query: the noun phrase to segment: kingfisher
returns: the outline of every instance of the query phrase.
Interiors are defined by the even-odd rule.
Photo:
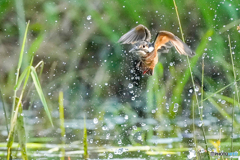
[[[180,55],[186,55],[191,57],[195,55],[195,52],[194,52],[179,38],[172,33],[167,31],[159,31],[156,36],[154,41],[150,42],[151,38],[151,34],[147,27],[143,26],[145,25],[140,24],[122,36],[118,41],[119,43],[124,44],[133,44],[133,48],[128,52],[134,53],[139,57],[139,61],[136,66],[143,74],[153,75],[155,66],[158,62],[158,52],[163,53],[167,53],[169,49],[170,48],[174,46]]]

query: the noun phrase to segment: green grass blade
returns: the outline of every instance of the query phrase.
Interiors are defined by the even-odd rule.
[[[0,101],[1,99],[3,109],[6,126],[7,132],[9,135],[9,130],[8,126],[9,122],[7,116],[7,110],[6,106],[4,102],[3,96],[1,88],[0,89]]]
[[[21,42],[24,36],[25,24],[25,16],[24,5],[23,0],[14,0],[15,2],[15,6],[17,18],[17,22],[19,30],[19,42]]]
[[[187,68],[184,73],[182,77],[179,77],[179,80],[178,80],[176,85],[173,90],[172,100],[172,104],[171,108],[173,108],[175,103],[181,104],[182,100],[181,95],[185,86],[187,83],[189,79],[190,75],[190,70],[191,69]],[[208,42],[208,37],[211,37],[214,32],[210,28],[203,37],[201,42],[196,50],[196,54],[192,59],[191,57],[190,63],[192,67],[195,66],[199,58],[202,56],[204,49],[206,46]],[[175,115],[174,111],[173,113],[172,111],[173,115]]]
[[[37,91],[41,101],[44,107],[44,109],[50,121],[52,126],[53,126],[53,124],[50,112],[48,108],[48,106],[42,90],[37,74],[35,68],[31,66],[31,74],[33,81],[35,85],[35,87]]]
[[[25,160],[29,159],[28,158],[27,153],[26,140],[26,136],[24,124],[24,119],[22,113],[23,108],[22,107],[22,103],[19,107],[18,115],[17,119],[16,130],[18,134],[18,138],[19,144],[21,148],[22,159]]]
[[[64,119],[64,112],[63,97],[63,92],[61,92],[63,91],[59,92],[59,112],[60,124],[61,132],[62,144],[61,151],[62,153],[61,160],[64,160],[65,158],[65,147],[64,149],[65,143],[65,134]]]
[[[30,47],[28,51],[29,54],[31,54],[31,56],[34,56],[36,52],[39,48],[43,41],[45,36],[45,34],[41,34],[43,33],[39,34],[38,36],[33,42]]]
[[[24,70],[19,78],[19,79],[17,83],[14,87],[14,90],[18,90],[22,83],[27,74],[30,69],[29,65],[28,67],[24,69]]]
[[[196,153],[198,153],[197,146],[197,141],[195,133],[196,133],[195,126],[195,107],[194,103],[195,105],[194,100],[195,97],[193,95],[192,102],[192,120],[193,134],[193,138],[195,145],[194,145]],[[199,159],[199,154],[197,154],[197,159]]]
[[[9,160],[11,156],[11,148],[14,141],[14,137],[15,129],[17,122],[18,111],[21,106],[22,108],[22,105],[20,101],[19,102],[19,98],[16,97],[15,103],[16,101],[16,106],[14,108],[15,113],[11,120],[11,127],[8,135],[7,144],[7,160]]]
[[[42,73],[43,71],[44,65],[44,61],[40,61],[34,68],[36,69],[40,66],[39,78],[41,78]],[[39,79],[40,81],[42,80],[40,79]]]
[[[215,97],[219,99],[225,100],[227,102],[233,104],[231,105],[235,104],[238,104],[239,105],[237,101],[235,99],[219,94],[215,93],[214,96]],[[213,93],[209,92],[204,93],[207,95],[213,95]]]
[[[234,109],[235,103],[234,104],[233,102],[232,113],[232,119],[231,132],[232,132],[231,135],[231,152],[233,152],[233,142],[234,130],[233,126],[234,120]],[[235,94],[234,96],[234,102],[235,102]]]
[[[232,123],[232,117],[224,110],[223,109],[221,106],[218,106],[220,105],[211,98],[207,99],[212,103],[215,108],[221,113],[221,115],[229,121],[229,123]],[[237,126],[238,125],[236,121],[234,121],[233,124],[235,126]]]
[[[203,98],[204,90],[203,92],[204,82],[204,58],[206,57],[202,57],[202,76],[201,89],[201,105],[200,103],[201,107],[200,112],[200,117],[202,117],[203,111]]]
[[[216,95],[215,94],[219,93],[220,92],[234,84],[235,82],[233,82],[224,87],[215,92],[210,95],[208,95],[208,97],[204,99],[203,100],[203,101],[207,100],[212,97]],[[239,80],[240,82],[240,79],[236,80],[237,83]]]
[[[20,69],[22,64],[23,56],[25,48],[26,39],[27,37],[27,33],[30,21],[28,21],[25,32],[23,41],[20,54],[18,63],[18,67],[16,68]]]
[[[25,32],[23,41],[21,50],[18,63],[17,72],[16,76],[15,85],[19,82],[18,81],[20,70],[22,64],[22,60],[25,46],[27,35],[27,33],[30,21],[28,21]],[[13,102],[12,107],[12,111],[14,110],[16,97],[17,93],[17,90],[14,91]],[[13,113],[12,116],[13,118]]]
[[[84,130],[83,137],[84,135],[83,139],[84,151],[84,159],[88,159],[89,158],[88,151],[87,135],[86,120],[86,119],[84,116]]]
[[[240,19],[237,20],[232,22],[226,25],[219,30],[220,33],[226,32],[227,31],[234,27],[235,28],[238,24],[239,26],[240,20]]]
[[[239,107],[239,98],[238,91],[239,93],[237,84],[236,79],[236,73],[234,65],[233,56],[231,42],[230,37],[228,34],[229,46],[230,50],[230,54],[231,58],[233,71],[234,79],[235,89],[238,103],[237,103]]]
[[[235,90],[237,98],[237,105],[239,108],[239,94],[238,87],[236,79],[236,73],[234,65],[233,56],[232,48],[231,44],[230,35],[228,35],[229,45],[230,53],[232,64],[234,78]],[[232,132],[231,135],[232,133],[231,140],[231,151],[233,151],[233,144],[232,146],[233,142],[233,138],[234,130],[233,132],[234,118],[234,112],[235,102],[234,104],[235,100],[235,94],[234,97],[232,111],[232,126],[231,130],[232,128]]]
[[[194,92],[196,100],[198,107],[199,109],[199,104],[196,91],[195,86],[195,81],[194,83],[192,72],[191,65],[188,55],[187,58],[188,66],[190,74],[190,76],[192,81],[193,89],[194,87]],[[181,23],[178,12],[177,6],[175,0],[173,0],[176,13],[178,19],[179,25],[180,30],[183,42],[185,43],[185,41],[182,28]]]
[[[7,155],[7,159],[9,160],[11,156],[11,148],[14,141],[14,133],[17,122],[19,108],[21,108],[21,103],[25,89],[26,88],[30,73],[30,69],[28,70],[27,71],[27,72],[23,87],[19,98],[15,97],[17,98],[14,100],[15,105],[12,112],[11,125],[10,131],[8,135],[8,139],[7,148],[8,148]],[[16,94],[16,89],[15,92]],[[15,103],[16,102],[18,103]]]
[[[154,102],[153,103],[154,99],[154,92],[153,87],[154,89],[153,85],[154,81],[153,82],[154,77],[149,77],[147,84],[147,108],[148,110],[152,110],[153,108],[153,104]]]

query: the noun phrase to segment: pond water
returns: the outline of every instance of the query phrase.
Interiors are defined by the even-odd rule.
[[[169,120],[165,120],[160,122],[153,118],[140,118],[136,116],[131,116],[124,115],[122,116],[114,116],[102,119],[95,118],[86,120],[86,126],[88,135],[87,139],[88,145],[88,153],[90,159],[111,159],[115,160],[122,159],[127,159],[131,160],[138,159],[172,159],[176,158],[185,159],[195,159],[198,153],[199,157],[206,158],[206,153],[203,134],[202,136],[201,126],[204,124],[204,128],[206,133],[206,139],[211,143],[208,143],[209,151],[217,151],[217,146],[214,144],[221,140],[221,150],[230,152],[231,144],[229,141],[231,133],[231,125],[223,125],[219,131],[219,123],[224,124],[228,124],[227,120],[219,120],[215,117],[208,117],[208,119],[200,123],[200,119],[195,118],[195,130],[194,134],[198,143],[196,147],[199,153],[195,152],[192,124],[193,123],[192,119],[187,119],[184,117],[177,117],[174,124]],[[66,145],[61,145],[61,132],[56,121],[55,126],[43,129],[42,127],[46,126],[47,120],[43,118],[35,117],[39,113],[32,111],[24,111],[27,135],[30,137],[27,144],[29,159],[58,159],[62,156],[60,148],[65,147],[65,157],[72,160],[83,159],[84,150],[83,149],[83,139],[84,119],[66,119],[65,122],[66,135],[65,140]],[[17,143],[14,143],[12,153],[16,159],[21,157],[19,147]],[[3,160],[6,155],[6,143],[0,143],[0,155]],[[8,136],[4,125],[0,126],[1,140],[2,142]],[[233,141],[238,140],[239,135],[234,134]],[[234,143],[233,148],[239,148],[240,144]]]

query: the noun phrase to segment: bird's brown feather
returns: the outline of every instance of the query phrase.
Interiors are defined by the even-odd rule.
[[[160,31],[157,35],[155,40],[154,47],[157,49],[162,49],[160,48],[166,44],[166,43],[171,42],[174,47],[175,47],[179,54],[187,55],[190,56],[194,56],[195,54],[183,41],[176,36],[170,32],[164,31]]]

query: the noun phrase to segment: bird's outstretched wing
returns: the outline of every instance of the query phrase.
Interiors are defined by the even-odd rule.
[[[171,44],[175,47],[179,54],[187,55],[192,57],[193,56],[195,55],[195,52],[194,52],[180,39],[172,33],[170,32],[164,31],[160,31],[157,35],[154,43],[154,47],[157,49],[161,49],[161,47],[166,47],[166,44],[170,44],[168,43],[171,42]]]
[[[141,25],[139,25],[132,29],[121,37],[118,41],[119,43],[126,44],[132,44],[138,41],[146,41],[150,42],[151,38],[151,34],[149,30],[144,26],[140,24]]]
[[[173,45],[170,41],[166,43],[165,44],[165,45],[158,49],[157,52],[160,53],[168,53],[170,48],[174,47],[173,46]]]

